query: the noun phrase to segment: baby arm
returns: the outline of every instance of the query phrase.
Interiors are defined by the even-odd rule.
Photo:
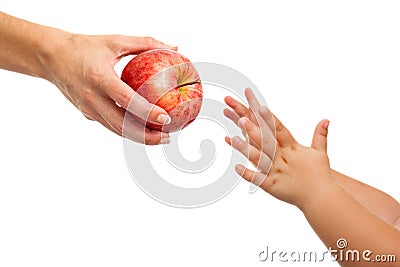
[[[368,209],[382,219],[400,229],[400,204],[393,198],[384,192],[343,174],[335,170],[331,169],[332,176],[335,182],[340,185],[357,200]],[[239,126],[239,119],[245,117],[258,126],[259,119],[256,118],[255,114],[260,106],[249,89],[245,91],[246,96],[249,100],[249,103],[253,103],[253,107],[247,107],[241,103],[229,96],[225,98],[225,103],[232,109],[225,109],[224,114],[236,124]],[[318,142],[320,138],[326,138],[327,131],[323,127],[322,123],[317,125],[312,143],[312,146]],[[255,143],[251,140],[247,140],[252,144]],[[270,147],[269,150],[273,150]]]
[[[395,255],[398,260],[400,256],[400,231],[365,207],[342,186],[336,181],[330,168],[329,161],[326,151],[328,121],[324,120],[320,122],[315,133],[312,147],[306,147],[299,144],[292,136],[285,126],[264,107],[259,107],[254,96],[250,90],[246,90],[246,96],[249,101],[251,108],[257,112],[253,116],[259,116],[258,125],[254,123],[246,116],[237,120],[238,125],[244,130],[251,142],[247,142],[236,136],[232,138],[226,137],[226,141],[245,156],[257,167],[258,171],[253,171],[241,165],[236,166],[236,170],[246,181],[263,181],[259,186],[264,190],[276,198],[296,206],[301,210],[312,227],[327,247],[335,248],[338,239],[345,238],[348,243],[348,249],[363,251],[370,250],[376,255]],[[359,261],[361,262],[343,261],[339,263],[343,266],[376,266],[375,262]],[[270,150],[271,143],[276,143],[276,152],[271,156]],[[394,262],[381,263],[380,266],[394,266]],[[270,117],[274,117],[275,125],[271,122]],[[271,134],[276,129],[275,139]],[[229,112],[224,113],[229,116]]]
[[[400,204],[396,200],[386,193],[379,190],[366,184],[347,176],[334,170],[330,170],[335,181],[343,187],[355,198],[367,208],[372,212],[382,219],[400,229]]]

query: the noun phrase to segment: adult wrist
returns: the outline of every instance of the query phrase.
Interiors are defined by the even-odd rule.
[[[61,52],[67,44],[69,39],[72,38],[73,34],[51,27],[43,26],[43,28],[36,40],[36,56],[40,66],[37,76],[41,78],[45,79],[57,85],[57,79],[55,74],[57,71],[53,68],[62,67],[60,66],[55,66],[57,61],[56,57],[59,57]]]

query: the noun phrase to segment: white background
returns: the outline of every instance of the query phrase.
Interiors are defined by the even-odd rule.
[[[171,208],[158,203],[142,192],[132,180],[124,162],[121,138],[110,133],[95,122],[87,121],[59,92],[56,87],[46,81],[0,70],[0,167],[0,266],[266,266],[285,266],[289,264],[259,262],[257,254],[267,246],[276,250],[306,250],[325,251],[324,246],[308,225],[301,212],[294,207],[274,199],[261,191],[249,196],[247,183],[243,181],[224,199],[210,206],[193,210]],[[315,125],[322,118],[330,118],[329,155],[333,168],[379,188],[400,200],[399,139],[400,135],[398,93],[400,86],[400,5],[398,1],[185,1],[78,1],[39,1],[2,0],[0,10],[25,19],[79,33],[104,34],[149,35],[168,43],[178,44],[180,52],[194,61],[215,62],[229,66],[247,75],[261,90],[271,108],[302,144],[309,145]],[[326,262],[320,266],[337,266]]]

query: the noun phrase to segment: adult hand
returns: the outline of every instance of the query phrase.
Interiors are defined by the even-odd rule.
[[[43,64],[46,70],[45,78],[56,85],[68,100],[78,108],[86,118],[97,121],[110,130],[117,134],[128,138],[134,141],[151,145],[169,142],[169,134],[148,129],[127,113],[128,118],[124,121],[126,110],[139,117],[150,122],[160,124],[167,124],[171,121],[167,112],[160,107],[150,104],[146,99],[139,95],[119,78],[114,69],[115,64],[124,56],[135,54],[151,49],[162,48],[177,49],[164,44],[150,37],[133,37],[114,35],[90,36],[86,35],[66,34],[63,42],[59,42],[47,56],[43,57]]]

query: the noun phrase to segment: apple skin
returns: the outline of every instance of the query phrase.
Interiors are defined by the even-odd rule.
[[[166,125],[159,125],[143,121],[142,119],[135,117],[149,128],[165,132],[173,132],[182,129],[195,120],[200,111],[202,103],[203,93],[201,81],[197,71],[189,59],[175,51],[166,49],[156,49],[141,53],[132,59],[125,67],[120,78],[134,90],[150,102],[166,110],[171,118],[171,122]]]

